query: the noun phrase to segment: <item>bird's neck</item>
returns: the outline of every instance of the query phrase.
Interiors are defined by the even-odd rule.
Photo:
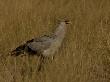
[[[57,37],[64,38],[66,31],[66,24],[64,23],[60,23],[58,27],[56,29],[54,33]]]

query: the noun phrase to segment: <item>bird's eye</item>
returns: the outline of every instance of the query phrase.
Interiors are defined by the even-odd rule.
[[[66,22],[64,23],[69,24],[69,21],[67,20],[64,21]]]

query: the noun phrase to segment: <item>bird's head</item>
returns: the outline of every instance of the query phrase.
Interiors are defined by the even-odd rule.
[[[70,24],[72,23],[68,20],[60,20],[59,22],[59,26],[57,27],[55,31],[55,35],[59,35],[58,36],[63,34],[64,35],[67,28],[66,29],[67,26],[65,25]]]

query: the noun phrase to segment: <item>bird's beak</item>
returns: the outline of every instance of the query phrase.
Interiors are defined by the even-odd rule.
[[[65,21],[66,24],[72,24],[71,21]]]

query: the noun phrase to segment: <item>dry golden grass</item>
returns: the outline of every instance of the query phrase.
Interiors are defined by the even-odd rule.
[[[0,0],[0,82],[110,82],[110,0]],[[24,57],[11,57],[7,55],[10,51],[25,41],[37,36],[50,33],[51,31],[55,29],[56,21],[59,19],[65,18],[65,17],[71,20],[72,24],[68,26],[68,31],[65,39],[62,46],[59,51],[59,52],[56,53],[55,61],[54,59],[51,63],[50,61],[44,65],[44,70],[40,72],[37,72],[37,69],[38,57],[35,56],[31,57],[26,56]]]

